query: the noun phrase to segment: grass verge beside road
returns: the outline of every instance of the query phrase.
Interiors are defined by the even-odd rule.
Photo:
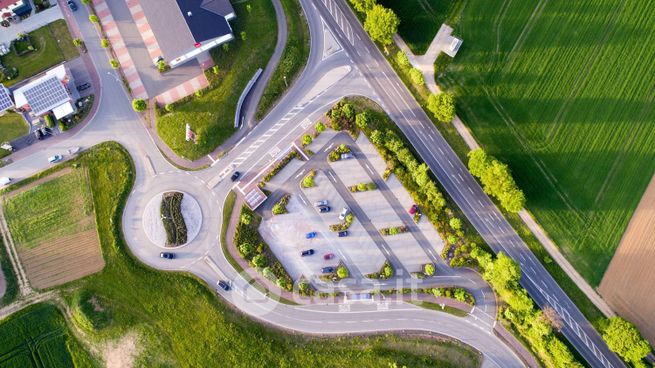
[[[232,266],[238,273],[242,273],[244,270],[240,265],[231,255],[228,249],[227,238],[226,237],[231,217],[233,213],[235,205],[236,199],[236,194],[234,191],[230,191],[227,196],[224,203],[223,212],[223,218],[220,237],[221,241],[221,248],[223,253],[228,261]]]
[[[450,314],[459,317],[467,317],[468,313],[459,309],[446,305],[442,308],[440,304],[432,302],[420,301],[412,301],[411,304],[427,309],[433,310]]]
[[[195,160],[210,153],[234,133],[234,120],[237,102],[244,89],[258,68],[264,68],[272,55],[276,42],[277,28],[274,8],[269,0],[252,0],[246,3],[233,4],[238,18],[233,23],[233,29],[236,39],[228,44],[229,52],[220,47],[211,50],[212,56],[219,71],[217,76],[209,69],[206,74],[212,85],[198,95],[193,95],[171,105],[173,110],[169,113],[164,109],[158,109],[157,118],[157,132],[162,139],[177,155],[190,160]],[[197,136],[196,143],[185,140],[185,127],[188,122]],[[241,32],[245,32],[246,40],[241,39]],[[251,6],[251,11],[246,11],[246,6]]]
[[[8,54],[0,57],[0,60],[6,68],[14,67],[18,69],[18,76],[13,79],[4,81],[3,84],[10,86],[37,74],[64,61],[72,59],[79,55],[77,50],[73,43],[65,21],[60,19],[33,31],[29,33],[30,38],[35,50],[28,53],[22,56],[18,56],[13,50]]]
[[[288,35],[287,42],[282,56],[279,63],[265,89],[257,109],[256,118],[261,120],[265,115],[277,102],[282,95],[295,80],[299,75],[307,62],[310,50],[310,38],[308,25],[303,11],[298,0],[281,0],[282,5],[286,16]]]
[[[196,278],[183,274],[156,271],[144,265],[132,256],[124,241],[121,229],[121,218],[125,203],[134,183],[134,166],[127,152],[119,144],[111,142],[99,145],[83,153],[76,159],[66,162],[47,171],[54,172],[77,162],[89,171],[98,231],[107,266],[100,272],[75,282],[71,286],[75,291],[62,290],[70,304],[75,299],[71,293],[95,297],[111,312],[102,326],[92,331],[92,335],[100,339],[114,339],[129,333],[139,334],[138,347],[141,352],[134,365],[161,366],[185,365],[197,367],[212,366],[218,361],[227,366],[314,366],[318,367],[339,366],[387,366],[391,363],[415,367],[478,367],[481,357],[469,348],[454,342],[388,335],[360,338],[327,339],[299,337],[266,327],[234,312],[221,301],[212,290]],[[29,329],[40,328],[38,323],[33,323]],[[91,313],[93,308],[85,308],[86,313]]]
[[[0,307],[7,305],[14,301],[17,298],[19,289],[15,273],[12,266],[5,246],[2,238],[0,235],[0,270],[3,274],[6,285],[5,293],[0,300]]]

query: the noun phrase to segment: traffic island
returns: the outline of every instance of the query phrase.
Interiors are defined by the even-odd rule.
[[[198,234],[200,230],[202,222],[202,212],[198,203],[191,195],[180,191],[167,191],[156,195],[150,200],[144,212],[143,219],[143,228],[149,240],[157,246],[168,249],[178,248],[186,245],[193,241]]]

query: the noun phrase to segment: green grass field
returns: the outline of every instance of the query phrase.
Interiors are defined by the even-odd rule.
[[[13,51],[6,55],[0,57],[0,61],[7,67],[14,67],[18,69],[18,77],[3,82],[6,86],[10,86],[39,73],[66,60],[72,59],[78,56],[78,52],[74,45],[66,24],[64,20],[58,20],[29,33],[32,43],[36,50],[25,55],[21,56],[16,55]]]
[[[461,1],[457,0],[379,0],[378,3],[392,9],[399,17],[402,20],[398,28],[398,32],[414,54],[421,55],[425,53],[440,27],[442,23],[448,22]]]
[[[95,360],[84,349],[70,332],[62,314],[53,305],[41,303],[31,306],[15,314],[0,322],[0,366],[8,368],[43,367],[92,367],[99,366]]]
[[[391,362],[414,367],[478,367],[480,362],[478,354],[460,344],[407,337],[386,336],[358,338],[322,339],[296,336],[273,330],[236,313],[219,299],[213,291],[195,278],[180,273],[158,272],[142,264],[131,256],[123,240],[120,229],[121,217],[127,196],[132,191],[134,168],[127,152],[115,143],[105,143],[84,153],[75,161],[88,169],[100,239],[106,264],[104,270],[68,285],[71,294],[65,297],[76,308],[75,295],[96,296],[110,312],[104,317],[103,327],[93,332],[99,338],[115,338],[129,331],[136,332],[142,337],[143,352],[135,366],[189,366],[194,367],[215,366],[218,361],[222,366],[239,367],[268,366],[297,366],[330,367],[338,366],[385,367]],[[98,319],[90,316],[91,321]]]
[[[174,112],[166,113],[162,110],[157,118],[157,130],[159,135],[174,152],[182,157],[193,160],[210,153],[230,136],[234,131],[234,119],[237,102],[243,90],[258,68],[265,68],[275,48],[276,36],[276,27],[275,12],[271,2],[267,0],[253,0],[246,3],[233,4],[238,18],[232,23],[236,39],[228,44],[230,48],[226,53],[221,46],[212,50],[212,56],[220,71],[217,77],[210,70],[207,73],[212,85],[201,97],[195,97],[174,104]],[[189,123],[197,134],[197,144],[185,140],[185,123]],[[246,42],[241,40],[240,34],[243,30],[247,36]],[[248,3],[252,7],[251,13],[245,9]]]
[[[510,1],[491,0],[467,2],[455,31],[464,38],[463,48],[440,81],[458,94],[458,112],[480,142],[494,155],[507,162],[528,198],[528,207],[581,274],[594,285],[598,285],[637,204],[655,169],[655,137],[653,104],[655,79],[655,66],[650,57],[655,47],[655,36],[650,30],[655,12],[655,3],[637,1],[615,2],[607,0],[563,1]]]
[[[6,112],[4,115],[0,116],[0,143],[10,141],[28,133],[29,132],[27,124],[23,118],[19,114],[12,112]]]
[[[91,193],[83,170],[73,170],[71,172],[55,178],[6,199],[4,209],[9,228],[14,239],[19,244],[27,248],[31,248],[43,242],[90,229],[94,227],[92,216],[93,210]]]

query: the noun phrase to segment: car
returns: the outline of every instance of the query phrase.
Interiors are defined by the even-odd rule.
[[[0,180],[0,186],[5,186],[11,183],[12,179],[8,177],[1,177]]]
[[[324,261],[325,260],[329,260],[334,258],[336,256],[332,253],[328,253],[323,256]]]
[[[417,204],[413,204],[409,210],[409,214],[413,215],[417,212],[419,208]]]
[[[87,89],[91,87],[92,86],[88,83],[84,83],[76,87],[78,91],[82,91]]]
[[[161,252],[160,254],[160,258],[168,259],[170,260],[175,258],[175,254],[170,252]]]
[[[317,232],[310,232],[306,234],[306,239],[311,239],[316,237],[317,236]]]
[[[319,212],[321,213],[325,213],[330,212],[331,208],[332,207],[326,206],[320,206],[322,207],[318,207]]]
[[[341,237],[347,237],[349,233],[347,232],[349,231],[346,230],[338,232],[338,236]]]
[[[229,291],[231,288],[230,283],[226,281],[222,280],[219,280],[217,285],[225,291]]]
[[[315,253],[314,249],[309,249],[302,251],[301,254],[302,257],[307,256],[313,255]]]
[[[43,134],[40,129],[36,129],[38,130],[34,130],[34,134],[35,136],[38,140],[42,140],[43,138]]]
[[[49,156],[48,161],[50,163],[55,163],[60,161],[64,158],[62,157],[64,156],[60,155]]]
[[[50,134],[50,130],[46,127],[41,127],[39,130],[43,136],[48,135]]]
[[[326,266],[328,267],[323,267],[321,270],[323,274],[325,274],[334,273],[336,270],[336,268],[332,266]]]
[[[343,153],[345,154],[341,154],[340,158],[343,160],[354,158],[354,155],[351,153]]]
[[[346,207],[344,207],[339,215],[339,220],[343,221],[349,213],[349,209]]]
[[[68,7],[69,5],[70,10],[74,12],[77,11],[78,8],[76,4],[73,0],[68,0],[67,3]]]
[[[326,200],[320,200],[322,201],[318,201],[314,203],[314,206],[317,207],[326,206],[328,205],[328,201]]]
[[[235,171],[232,175],[231,177],[231,181],[233,181],[233,182],[237,180],[240,176],[240,172],[239,171]]]

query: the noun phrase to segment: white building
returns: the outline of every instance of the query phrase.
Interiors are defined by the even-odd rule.
[[[19,88],[14,91],[14,99],[16,107],[29,111],[32,116],[41,116],[52,111],[56,118],[60,119],[76,112],[75,102],[79,96],[78,96],[74,81],[68,69],[62,64],[46,72],[44,76],[38,78]]]

